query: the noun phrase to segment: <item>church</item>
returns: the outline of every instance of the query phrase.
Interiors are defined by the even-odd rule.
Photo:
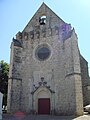
[[[40,6],[40,7],[23,30],[24,31],[16,33],[16,38],[13,38],[11,45],[10,64],[9,74],[8,87],[7,111],[9,113],[14,113],[18,111],[20,111],[31,114],[40,114],[67,115],[83,115],[83,108],[84,106],[89,104],[90,102],[90,81],[88,71],[88,63],[80,53],[78,45],[78,38],[74,28],[69,24],[65,22],[57,15],[44,3]]]

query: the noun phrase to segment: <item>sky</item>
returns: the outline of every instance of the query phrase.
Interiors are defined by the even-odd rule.
[[[23,31],[24,28],[41,5],[43,2],[44,1],[57,15],[67,23],[69,23],[74,27],[78,37],[78,43],[80,51],[80,52],[88,62],[89,72],[90,75],[90,36],[89,38],[90,32],[90,0],[0,0],[0,61],[3,60],[8,63],[10,63],[10,47],[12,40],[13,36],[15,38],[16,33],[18,33],[18,31]]]

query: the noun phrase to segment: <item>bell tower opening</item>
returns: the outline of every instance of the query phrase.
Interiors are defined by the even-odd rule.
[[[39,21],[40,25],[45,25],[46,23],[46,16],[45,15],[41,15],[43,16],[39,17]]]

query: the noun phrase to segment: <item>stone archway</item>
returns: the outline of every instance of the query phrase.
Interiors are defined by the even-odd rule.
[[[49,91],[48,91],[45,89],[41,90],[38,94],[38,114],[50,114],[50,96]]]
[[[51,108],[51,95],[50,91],[46,88],[45,87],[41,87],[35,92],[34,97],[34,104],[33,102],[34,106],[34,111],[35,109],[36,113],[41,114],[50,114]]]

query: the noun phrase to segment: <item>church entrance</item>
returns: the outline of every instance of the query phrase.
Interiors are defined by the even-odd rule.
[[[39,98],[38,101],[38,114],[50,114],[50,98]]]

